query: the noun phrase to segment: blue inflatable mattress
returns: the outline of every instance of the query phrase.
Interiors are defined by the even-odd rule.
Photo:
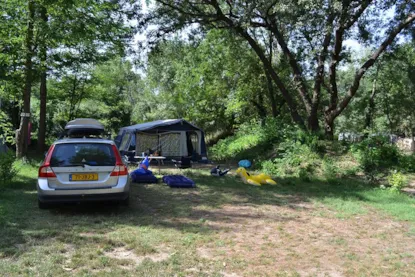
[[[132,181],[135,183],[158,183],[158,180],[154,175],[150,174],[145,175],[135,174],[133,171],[131,174]]]
[[[180,175],[167,175],[169,176],[164,176],[162,180],[163,180],[164,184],[165,182],[168,186],[172,187],[180,188],[192,188],[196,187],[195,182],[192,180],[184,176]]]

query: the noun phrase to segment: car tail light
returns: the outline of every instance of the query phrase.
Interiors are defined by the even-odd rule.
[[[124,165],[116,165],[113,171],[112,170],[111,176],[123,176],[128,175],[128,170],[126,166]]]
[[[55,173],[53,171],[50,166],[41,166],[39,169],[38,177],[48,178],[52,178],[56,177]]]
[[[38,177],[51,178],[57,177],[53,171],[50,166],[50,162],[55,145],[52,145],[49,149],[46,155],[46,157],[43,163],[39,168]]]
[[[112,145],[112,147],[116,160],[116,164],[114,169],[110,176],[123,176],[128,175],[128,170],[127,168],[122,161],[121,157],[117,148],[115,145]]]

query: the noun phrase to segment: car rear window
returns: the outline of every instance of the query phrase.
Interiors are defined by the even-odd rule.
[[[116,161],[115,155],[113,151],[112,146],[108,144],[98,143],[70,143],[66,144],[56,144],[52,154],[51,161],[51,167],[65,167],[86,165],[93,166],[111,166],[115,165]]]

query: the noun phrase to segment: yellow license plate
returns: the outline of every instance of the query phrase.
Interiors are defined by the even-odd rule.
[[[98,179],[98,174],[96,173],[84,173],[82,174],[70,174],[70,176],[69,180],[72,181],[97,181]]]

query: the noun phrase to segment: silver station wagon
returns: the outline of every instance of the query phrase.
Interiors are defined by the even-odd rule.
[[[39,208],[43,209],[49,207],[51,203],[68,202],[94,201],[103,200],[117,201],[127,206],[129,202],[130,179],[127,168],[123,161],[115,143],[111,140],[100,138],[104,130],[102,125],[98,121],[91,119],[77,119],[68,123],[65,129],[65,137],[53,143],[47,153],[44,161],[39,169],[37,188]]]

